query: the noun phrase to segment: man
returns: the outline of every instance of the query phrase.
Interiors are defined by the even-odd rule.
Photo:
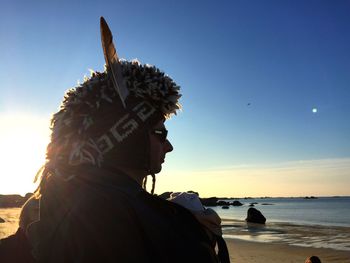
[[[103,18],[101,18],[102,43],[106,62],[106,71],[102,73],[96,72],[80,86],[68,91],[58,112],[53,116],[51,141],[47,148],[47,159],[42,171],[40,186],[37,193],[40,197],[40,220],[29,227],[28,234],[36,262],[218,262],[218,258],[205,231],[191,213],[185,208],[154,196],[155,174],[160,172],[167,153],[174,149],[168,140],[164,122],[181,107],[178,101],[180,97],[179,88],[172,79],[155,67],[143,65],[136,61],[123,61],[118,58],[109,28]],[[145,191],[147,175],[152,175],[153,182],[151,194]]]

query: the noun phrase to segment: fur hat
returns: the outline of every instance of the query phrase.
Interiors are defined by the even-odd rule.
[[[147,154],[147,145],[141,145],[146,141],[145,134],[146,128],[158,121],[169,118],[173,114],[181,107],[178,101],[181,96],[179,92],[179,87],[172,79],[157,68],[149,65],[143,65],[136,60],[126,61],[118,58],[113,42],[111,33],[105,20],[101,16],[101,37],[106,63],[106,69],[103,73],[95,72],[80,85],[67,91],[65,95],[59,111],[53,115],[51,122],[52,135],[47,150],[47,168],[57,169],[60,165],[76,166],[82,164],[88,164],[99,166],[109,161],[118,162],[135,166],[147,167],[147,160],[143,160]]]

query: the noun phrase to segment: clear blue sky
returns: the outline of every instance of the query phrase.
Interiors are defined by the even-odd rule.
[[[167,123],[175,150],[168,156],[165,170],[169,173],[169,180],[176,180],[175,174],[187,174],[181,180],[197,179],[204,180],[202,176],[193,174],[202,171],[218,171],[239,166],[251,166],[262,169],[276,165],[306,161],[341,161],[341,166],[350,167],[350,1],[177,1],[6,1],[1,2],[0,25],[0,115],[23,112],[46,118],[56,111],[66,89],[75,86],[77,81],[89,74],[88,69],[103,70],[104,60],[99,37],[99,18],[104,15],[114,35],[119,55],[127,59],[137,58],[142,62],[156,65],[176,80],[182,88],[182,99],[183,111]],[[330,176],[336,181],[342,181],[350,172],[339,172]],[[322,191],[323,187],[315,189],[315,193],[338,194],[335,185],[332,191]],[[237,191],[233,189],[226,194],[234,196]],[[339,193],[350,195],[350,191],[340,190]],[[231,173],[232,185],[235,181],[235,174]],[[312,108],[318,108],[314,114]],[[203,189],[209,195],[213,193]]]

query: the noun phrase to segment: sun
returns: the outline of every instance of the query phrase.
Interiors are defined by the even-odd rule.
[[[45,158],[45,152],[46,146],[49,141],[49,119],[27,114],[0,114],[0,158],[1,162],[0,171],[1,179],[0,190],[0,194],[19,194],[23,195],[28,192],[33,192],[37,186],[33,182],[36,173],[40,167],[44,164]]]

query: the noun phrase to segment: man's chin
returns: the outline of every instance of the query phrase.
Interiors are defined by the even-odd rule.
[[[151,169],[151,171],[153,174],[157,174],[160,173],[161,169],[162,171],[162,166],[160,165],[159,167],[155,167]]]

